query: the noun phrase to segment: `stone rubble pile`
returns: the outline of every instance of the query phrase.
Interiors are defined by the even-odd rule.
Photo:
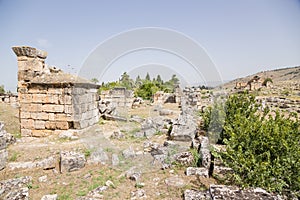
[[[6,130],[4,128],[4,123],[2,122],[0,122],[0,171],[4,169],[6,167],[7,163],[8,156],[7,147],[10,144],[14,144],[16,142],[16,138],[11,134],[6,132]]]
[[[243,199],[260,200],[277,200],[288,199],[280,195],[269,193],[261,188],[257,188],[243,189],[233,186],[219,185],[210,185],[209,190],[205,191],[189,190],[185,190],[184,195],[184,200],[225,200],[223,199],[230,200],[239,200]]]
[[[32,177],[26,176],[24,177],[22,177],[13,179],[9,179],[4,181],[0,181],[0,198],[6,199],[23,200],[28,200],[29,198],[29,190],[28,186],[31,182],[32,181]]]

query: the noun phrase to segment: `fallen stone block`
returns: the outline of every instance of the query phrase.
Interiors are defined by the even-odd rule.
[[[125,159],[132,158],[136,156],[135,152],[132,147],[129,147],[129,148],[123,151],[122,154],[123,155]]]
[[[176,162],[182,165],[188,166],[192,165],[195,161],[195,160],[191,152],[180,152],[182,153],[178,153],[174,155],[174,158]]]
[[[166,179],[165,180],[166,185],[174,187],[181,188],[185,186],[186,185],[185,181],[181,178],[177,177],[170,177]]]
[[[185,190],[184,193],[184,200],[212,200],[212,199],[208,191],[204,191],[192,190]]]
[[[45,170],[51,169],[55,168],[57,161],[54,157],[50,157],[45,159],[44,159],[40,161],[36,161],[34,162],[30,161],[26,162],[14,162],[8,163],[8,168],[12,169],[10,170],[20,169],[24,169],[39,168],[43,168]]]
[[[2,149],[4,150],[0,150],[0,170],[4,169],[6,166],[8,157],[8,153],[6,149]]]
[[[110,115],[109,114],[105,114],[101,116],[106,120],[121,121],[122,121],[126,122],[127,120],[127,119],[123,117]]]
[[[166,116],[174,114],[173,113],[173,111],[171,110],[163,109],[159,111],[159,115],[162,116]]]
[[[209,173],[207,168],[201,167],[188,167],[186,170],[186,175],[188,176],[197,175],[199,176],[208,178],[209,177]]]
[[[275,200],[280,199],[276,196],[278,195],[271,194],[264,190],[260,188],[256,188],[242,189],[234,186],[218,185],[210,185],[209,191],[211,195],[214,200],[221,200],[225,199],[236,200],[244,199],[259,200]]]
[[[84,167],[86,162],[86,160],[84,154],[76,152],[74,152],[62,151],[60,154],[60,172],[62,173],[75,171],[80,169]]]
[[[128,170],[125,172],[125,176],[131,180],[135,181],[137,182],[141,176],[142,174],[141,170],[140,170],[136,168],[138,167],[134,166],[132,167]]]
[[[131,200],[133,200],[147,198],[147,196],[145,190],[141,189],[137,189],[139,190],[133,191],[131,193]]]
[[[40,199],[43,200],[57,200],[58,199],[58,195],[57,194],[54,194],[50,195],[45,195]]]
[[[120,164],[118,163],[120,163],[119,158],[117,154],[112,154],[112,166],[116,166]]]
[[[203,137],[202,139],[200,148],[199,153],[202,160],[202,166],[206,168],[209,168],[211,163],[211,155],[209,147],[209,141],[208,137]]]
[[[88,163],[99,164],[103,164],[103,165],[107,163],[109,159],[107,154],[106,153],[102,148],[98,148],[98,149],[92,152],[88,160]]]

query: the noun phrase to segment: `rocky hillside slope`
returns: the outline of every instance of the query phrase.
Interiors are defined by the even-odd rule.
[[[276,85],[280,85],[284,86],[287,82],[300,82],[300,66],[295,66],[297,67],[280,68],[278,69],[265,71],[259,72],[255,74],[247,76],[242,78],[238,78],[229,82],[224,84],[222,87],[225,88],[229,89],[234,88],[237,82],[243,82],[247,83],[252,78],[256,76],[260,77],[262,79],[271,78],[275,86]]]

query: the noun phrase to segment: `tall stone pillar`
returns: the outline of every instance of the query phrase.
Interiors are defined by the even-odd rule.
[[[26,119],[29,117],[25,115],[28,115],[32,106],[32,95],[28,93],[28,85],[33,78],[37,76],[42,74],[45,68],[45,60],[47,56],[47,52],[31,47],[23,46],[18,47],[12,47],[12,49],[16,55],[18,63],[18,100],[20,105],[19,116],[21,127],[20,126],[22,136],[31,136],[31,132],[30,130],[33,126],[33,121]]]
[[[40,74],[41,74],[44,69],[45,65],[45,60],[47,56],[47,52],[31,47],[22,46],[20,47],[12,47],[12,48],[14,52],[17,56],[18,62],[18,82],[30,82],[31,79]]]

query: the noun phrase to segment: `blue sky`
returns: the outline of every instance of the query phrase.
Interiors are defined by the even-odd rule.
[[[73,73],[78,73],[83,64],[96,47],[113,36],[134,29],[146,27],[154,27],[172,30],[179,32],[194,40],[203,48],[218,70],[223,80],[228,80],[247,75],[260,71],[282,67],[300,65],[300,1],[294,0],[231,0],[223,1],[219,0],[203,1],[199,0],[187,1],[166,0],[162,1],[155,0],[149,1],[140,0],[122,1],[91,1],[68,0],[60,1],[56,0],[48,1],[29,0],[25,1],[19,0],[0,0],[0,65],[1,69],[0,84],[4,84],[6,90],[16,91],[17,78],[17,65],[16,58],[11,49],[12,46],[21,45],[31,46],[48,51],[47,63],[56,66]],[[105,75],[105,80],[116,79],[131,63],[141,67],[150,63],[149,58],[153,57],[153,63],[166,66],[172,65],[171,55],[169,61],[163,61],[158,57],[164,57],[164,53],[157,55],[148,51],[143,54],[147,58],[144,64],[143,58],[137,54],[129,55],[122,64],[121,59],[112,67],[116,69],[114,73]],[[137,63],[128,62],[129,58],[141,61]]]

